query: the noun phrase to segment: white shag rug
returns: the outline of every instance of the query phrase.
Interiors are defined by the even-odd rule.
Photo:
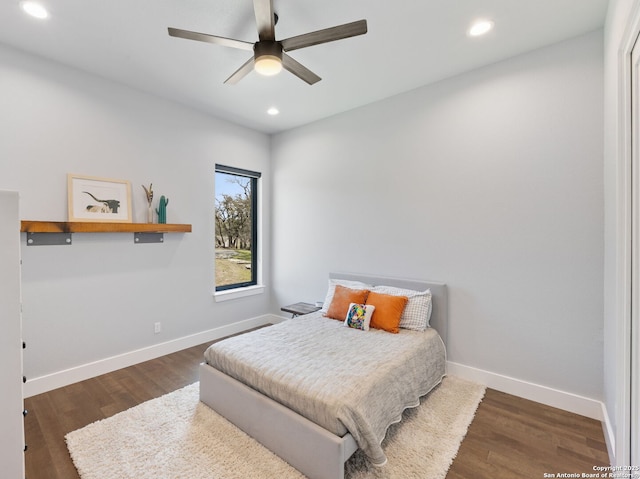
[[[74,463],[82,479],[303,479],[303,475],[199,401],[199,382],[186,387],[70,433],[66,436],[67,445]],[[388,462],[386,466],[379,468],[371,466],[359,450],[345,464],[346,479],[406,479],[417,478],[444,479],[486,390],[483,386],[450,376],[445,378],[441,384],[423,399],[419,407],[406,410],[402,422],[391,426],[383,443]]]

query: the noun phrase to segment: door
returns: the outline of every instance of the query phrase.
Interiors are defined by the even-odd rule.
[[[22,340],[20,302],[20,259],[19,254],[20,224],[18,212],[18,194],[14,192],[0,191],[0,366],[0,464],[2,477],[24,478],[24,454],[22,371]]]

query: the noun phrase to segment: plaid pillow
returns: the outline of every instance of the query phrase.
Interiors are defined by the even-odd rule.
[[[371,288],[372,292],[398,296],[404,296],[408,297],[408,301],[403,312],[399,326],[401,328],[419,331],[425,331],[429,326],[429,321],[432,309],[432,297],[430,289],[422,292],[389,286],[382,285]]]

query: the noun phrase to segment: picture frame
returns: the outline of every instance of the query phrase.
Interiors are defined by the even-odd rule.
[[[130,182],[126,180],[112,179],[73,174],[67,174],[68,189],[68,221],[97,222],[113,222],[132,223],[131,186]]]

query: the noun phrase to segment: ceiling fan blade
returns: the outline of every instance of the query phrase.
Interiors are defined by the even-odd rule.
[[[260,41],[275,41],[275,21],[273,5],[273,0],[254,0],[254,8],[258,32]]]
[[[297,76],[304,81],[310,85],[312,85],[321,80],[321,78],[288,55],[283,53],[282,58],[282,64],[285,69]]]
[[[226,84],[236,84],[249,73],[253,71],[254,65],[254,58],[252,57],[245,63],[228,78],[223,82]]]
[[[170,36],[192,40],[216,44],[223,46],[246,50],[253,51],[253,43],[207,34],[184,30],[169,27],[168,32]]]
[[[325,29],[289,38],[281,41],[282,46],[284,51],[290,51],[315,45],[334,41],[360,35],[367,33],[367,23],[365,19]]]

